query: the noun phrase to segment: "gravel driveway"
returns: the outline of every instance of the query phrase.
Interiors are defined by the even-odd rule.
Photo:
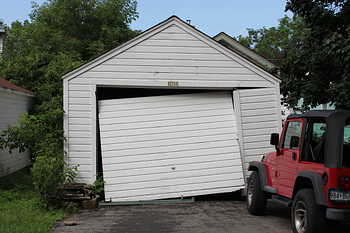
[[[229,200],[196,200],[196,202],[188,204],[162,204],[146,205],[124,206],[116,206],[104,208],[98,208],[94,210],[83,210],[79,213],[71,216],[55,225],[51,230],[53,232],[73,232],[77,233],[82,232],[86,233],[93,232],[95,233],[100,232],[106,233],[113,232],[184,232],[193,233],[198,232],[202,233],[241,232],[252,233],[250,232],[269,233],[292,233],[290,218],[290,209],[269,201],[264,215],[260,216],[252,216],[247,212],[245,201]],[[329,222],[327,232],[349,232],[343,225],[337,222]],[[74,222],[78,225],[66,226],[64,223]]]

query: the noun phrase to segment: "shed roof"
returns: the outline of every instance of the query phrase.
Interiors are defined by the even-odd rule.
[[[1,87],[5,89],[10,89],[10,90],[22,92],[35,95],[35,93],[33,92],[18,86],[10,83],[10,82],[2,78],[0,78],[0,87]]]

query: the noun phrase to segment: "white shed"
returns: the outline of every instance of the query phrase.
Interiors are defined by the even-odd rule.
[[[270,133],[281,131],[281,113],[279,86],[280,80],[173,15],[168,19],[127,42],[63,76],[64,86],[64,127],[66,139],[65,148],[67,152],[66,161],[70,164],[80,165],[76,181],[92,183],[98,171],[103,170],[106,199],[114,201],[129,201],[148,200],[229,192],[245,188],[244,179],[248,162],[254,160],[260,160],[265,153],[273,149],[269,143]]]
[[[35,100],[36,96],[33,92],[12,84],[4,79],[0,78],[0,132],[6,129],[6,125],[9,124],[13,126],[19,126],[19,117],[24,111],[28,112],[30,110],[34,108]],[[6,175],[7,169],[9,169],[9,174],[22,169],[30,165],[30,154],[28,150],[20,154],[18,149],[14,150],[11,155],[8,149],[6,148],[0,151],[0,176]]]

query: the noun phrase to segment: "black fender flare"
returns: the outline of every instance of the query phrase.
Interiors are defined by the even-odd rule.
[[[258,171],[261,185],[261,189],[270,193],[272,193],[276,194],[277,192],[278,191],[274,188],[268,185],[267,175],[266,170],[266,168],[264,164],[259,162],[250,162],[249,165],[248,171]],[[248,176],[246,182],[248,185]]]
[[[297,175],[295,181],[293,191],[293,198],[300,189],[297,187],[296,186],[298,178],[306,178],[310,180],[312,184],[315,196],[316,202],[317,204],[322,205],[327,205],[326,197],[325,194],[323,186],[322,179],[319,173],[312,171],[300,171]]]

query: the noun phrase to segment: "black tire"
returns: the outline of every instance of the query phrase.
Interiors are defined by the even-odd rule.
[[[317,204],[315,198],[313,189],[300,189],[296,195],[293,202],[291,218],[293,231],[296,233],[321,233],[325,232],[326,228],[326,218],[325,207]]]
[[[267,199],[267,192],[261,189],[261,184],[259,176],[259,172],[255,171],[253,172],[252,172],[248,180],[247,187],[247,199],[246,197],[247,203],[247,207],[249,212],[254,215],[260,215],[264,213],[266,207]]]

